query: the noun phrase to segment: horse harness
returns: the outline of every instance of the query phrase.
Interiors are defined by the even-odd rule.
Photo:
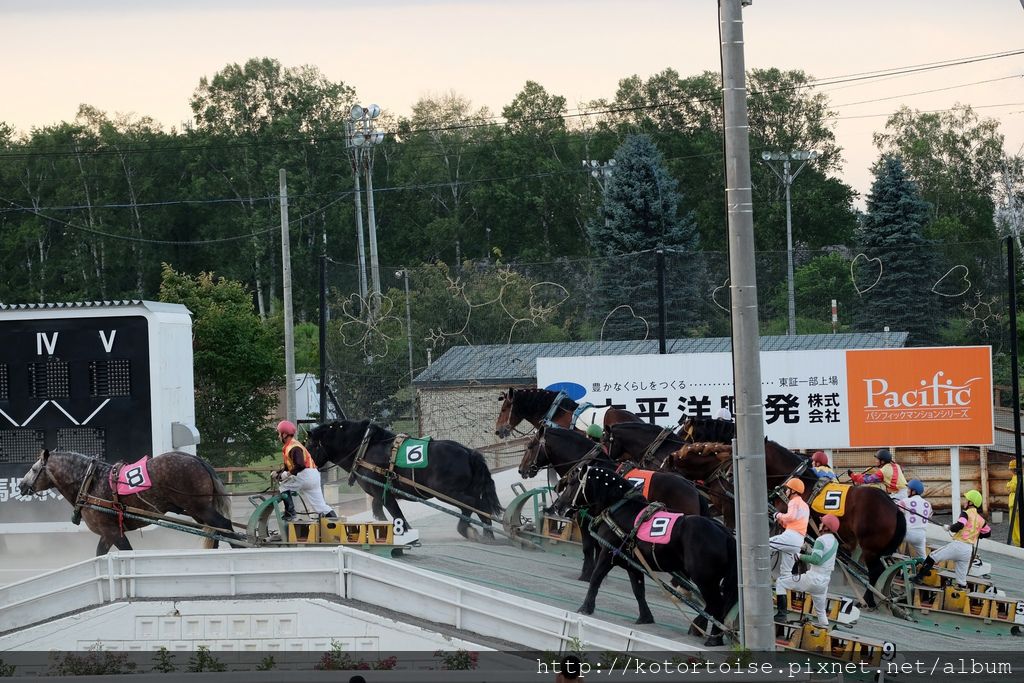
[[[540,421],[541,424],[546,427],[554,427],[558,426],[554,421],[554,417],[555,415],[561,407],[561,403],[567,396],[564,390],[563,391],[559,391],[544,417]]]

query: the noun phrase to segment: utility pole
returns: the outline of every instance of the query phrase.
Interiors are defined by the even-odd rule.
[[[350,128],[349,143],[356,161],[354,172],[358,197],[359,178],[360,170],[366,173],[367,212],[369,235],[371,283],[370,302],[371,315],[376,315],[380,307],[381,285],[372,179],[374,147],[384,140],[384,132],[375,130],[373,122],[381,113],[380,107],[374,103],[365,108],[357,104],[350,109]],[[365,286],[365,275],[361,275],[361,286]],[[361,224],[359,228],[360,242],[362,235]],[[360,249],[360,259],[364,252]],[[361,218],[361,208],[359,212]]]
[[[726,195],[729,232],[734,385],[737,432],[734,468],[737,500],[741,585],[743,647],[753,651],[775,651],[768,545],[768,527],[764,512],[767,487],[765,463],[756,281],[749,144],[749,127],[746,100],[742,7],[752,0],[719,0],[719,9],[725,136]]]
[[[791,206],[791,189],[792,183],[809,161],[818,157],[818,151],[769,152],[765,151],[761,155],[765,163],[785,185],[787,238],[788,318],[788,335],[796,335],[793,246]],[[783,171],[781,172],[768,162],[783,160]],[[795,173],[791,173],[791,160],[798,160],[802,161]]]
[[[346,124],[348,135],[348,147],[353,174],[358,253],[358,278],[360,299],[364,306],[368,301],[368,290],[366,268],[366,263],[362,209],[361,184],[362,162],[362,148],[353,144],[354,135],[352,121]]]
[[[280,211],[281,221],[284,322],[286,378],[286,419],[294,423],[296,419],[295,393],[296,389],[294,351],[294,327],[292,297],[292,285],[290,255],[290,245],[287,188],[286,173],[285,169],[279,169]]]
[[[409,279],[409,272],[408,268],[404,268],[395,275],[400,275],[404,276],[406,319],[408,358],[409,378],[411,394],[411,420],[416,423],[416,402],[415,389],[412,385],[414,372],[413,353],[413,345],[411,323],[411,309]]]

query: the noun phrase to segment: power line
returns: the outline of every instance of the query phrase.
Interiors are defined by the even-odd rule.
[[[342,143],[347,140],[345,136],[309,136],[304,137],[258,140],[236,141],[219,145],[178,145],[172,144],[146,148],[79,150],[1,153],[0,160],[49,156],[131,154],[156,152],[225,149],[315,143]],[[811,87],[821,87],[919,73],[1016,56],[1024,54],[1024,49],[1013,50],[915,65],[871,71],[818,79],[810,79],[806,82],[762,91],[750,91],[750,95],[776,94]],[[686,103],[698,103],[718,102],[720,97],[710,98],[685,98],[628,107],[611,107],[593,110],[565,110],[559,113],[514,120],[504,119],[504,127],[601,115],[630,113],[639,111],[677,106]],[[502,128],[500,124],[482,122],[413,129],[404,132],[393,129],[384,132],[394,136],[400,133],[411,135],[435,132],[452,132],[482,128]],[[499,121],[501,117],[491,117],[485,120]]]

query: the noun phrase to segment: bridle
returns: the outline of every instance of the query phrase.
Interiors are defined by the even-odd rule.
[[[578,499],[582,493],[583,498],[582,503],[590,504],[586,497],[585,490],[588,477],[592,468],[588,466],[577,478],[577,488],[572,497],[568,509],[577,509],[580,507]],[[567,477],[571,477],[576,470],[576,468],[572,472],[567,473]],[[579,467],[579,463],[576,467]]]
[[[40,457],[41,465],[38,469],[33,468],[35,472],[30,484],[25,478],[21,481],[31,495],[35,496],[40,494],[40,492],[35,490],[35,487],[38,482],[39,477],[45,470],[48,476],[50,475],[48,469],[49,453],[48,451],[45,455]]]

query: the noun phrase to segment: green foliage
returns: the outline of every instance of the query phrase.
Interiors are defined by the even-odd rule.
[[[0,661],[0,677],[14,677],[17,667],[14,665],[9,665],[5,663],[1,658]]]
[[[176,671],[177,667],[174,662],[174,655],[170,653],[166,647],[160,647],[157,651],[154,657],[154,661],[153,672],[168,673]]]
[[[205,672],[223,672],[228,669],[225,665],[212,655],[208,646],[200,645],[195,652],[190,658],[186,671],[194,673]]]
[[[256,671],[268,671],[276,669],[277,665],[275,659],[272,655],[266,655],[256,667]]]
[[[52,653],[48,674],[52,676],[104,676],[121,675],[134,673],[137,666],[135,662],[130,661],[127,654],[103,650],[101,643],[97,642],[94,646],[84,653],[68,652]]]
[[[461,648],[455,651],[436,650],[433,656],[441,660],[440,668],[444,670],[472,670],[477,668],[478,664],[478,653],[465,650]]]
[[[275,447],[272,431],[268,428],[267,417],[277,405],[277,391],[281,384],[282,354],[278,340],[270,327],[262,323],[253,310],[251,296],[242,284],[206,273],[193,277],[176,272],[164,264],[160,300],[184,304],[193,313],[193,338],[197,425],[202,436],[199,453],[217,466],[240,465],[260,458]]]
[[[354,658],[351,653],[345,650],[343,644],[339,641],[332,639],[331,644],[331,649],[323,654],[319,662],[314,666],[314,670],[394,670],[397,665],[397,658],[393,656],[372,662]]]
[[[940,298],[930,290],[938,277],[929,241],[924,237],[928,206],[921,198],[915,183],[909,178],[899,157],[883,156],[874,168],[875,180],[867,200],[867,213],[858,234],[859,247],[866,258],[856,259],[855,270],[861,292],[855,320],[859,330],[878,331],[886,324],[893,332],[904,331],[910,332],[909,345],[927,345],[935,342],[943,319]]]

